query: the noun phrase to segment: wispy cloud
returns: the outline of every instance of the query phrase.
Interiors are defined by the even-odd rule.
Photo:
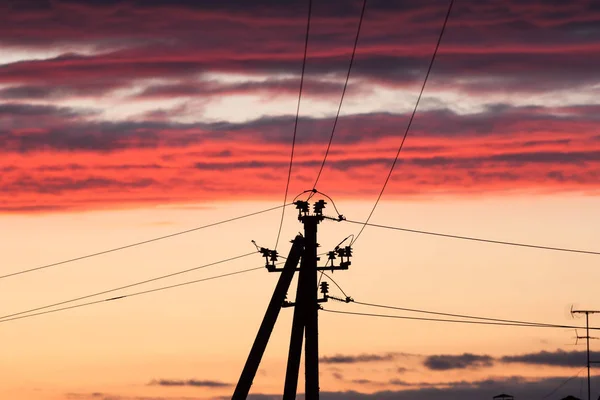
[[[428,356],[424,361],[424,366],[431,370],[439,371],[443,371],[457,369],[478,369],[492,366],[494,361],[493,357],[486,355],[477,355],[469,353],[465,353],[461,355],[438,355]]]
[[[558,388],[562,384],[570,377],[566,376],[533,379],[520,376],[513,376],[509,377],[498,377],[473,381],[457,381],[422,384],[408,384],[403,390],[387,390],[370,393],[351,391],[336,392],[324,391],[320,393],[320,398],[327,400],[427,400],[444,400],[449,399],[476,400],[490,398],[503,392],[511,394],[517,398],[541,398]],[[570,381],[554,392],[554,398],[562,398],[570,394],[579,393],[580,386],[584,383],[584,378],[577,378]],[[261,394],[248,396],[248,400],[269,400],[279,398],[275,395]],[[593,385],[600,385],[600,377],[593,377]],[[403,382],[397,381],[398,386],[402,386]],[[304,399],[304,395],[299,395],[298,399]]]
[[[339,354],[331,356],[325,356],[320,358],[319,362],[326,364],[353,364],[362,363],[385,362],[392,361],[400,355],[397,353],[388,353],[386,354],[367,354],[347,355]]]
[[[586,364],[586,352],[582,351],[568,351],[558,350],[553,352],[543,351],[535,353],[528,353],[517,355],[512,355],[501,357],[500,360],[506,363],[519,363],[531,365],[539,365],[565,367],[580,367]],[[596,360],[600,359],[600,352],[596,351],[590,351],[590,355],[591,359]]]
[[[179,380],[159,379],[157,380],[152,380],[148,385],[155,386],[176,387],[187,386],[192,387],[215,388],[220,388],[231,387],[232,384],[219,381],[211,380],[198,380],[194,379],[184,380]]]

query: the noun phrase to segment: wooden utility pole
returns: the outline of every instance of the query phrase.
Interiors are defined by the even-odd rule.
[[[261,360],[269,340],[276,321],[290,285],[302,252],[304,245],[304,240],[301,236],[297,236],[294,241],[283,269],[264,317],[237,385],[232,398],[237,400],[246,399],[258,369]]]
[[[299,235],[294,240],[289,255],[283,268],[276,268],[277,251],[261,248],[269,272],[281,272],[281,276],[276,287],[262,323],[231,400],[243,400],[247,397],[280,310],[283,307],[294,307],[294,311],[283,396],[283,400],[292,400],[296,398],[303,341],[305,337],[305,400],[319,400],[318,311],[320,307],[319,303],[327,301],[327,282],[322,282],[321,287],[323,297],[318,299],[318,287],[317,274],[319,270],[334,270],[347,269],[350,264],[349,258],[352,253],[350,246],[336,249],[328,253],[328,259],[332,265],[319,267],[317,232],[318,224],[325,219],[334,219],[323,216],[324,201],[320,200],[314,203],[312,215],[307,201],[298,201],[294,203],[299,212],[298,219],[304,226],[304,236]],[[285,298],[300,259],[299,277],[295,302],[287,302]],[[342,260],[338,266],[333,265],[337,255]],[[336,220],[343,220],[341,216]]]

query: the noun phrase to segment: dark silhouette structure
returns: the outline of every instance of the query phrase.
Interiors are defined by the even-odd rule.
[[[265,259],[266,267],[269,272],[280,272],[281,274],[231,400],[246,400],[281,308],[286,307],[294,307],[294,312],[283,396],[283,400],[292,400],[296,398],[303,341],[305,338],[305,396],[307,400],[318,400],[319,394],[318,311],[321,303],[328,300],[328,282],[321,282],[322,298],[318,298],[317,271],[348,269],[352,253],[350,245],[343,248],[337,247],[328,253],[328,263],[322,267],[318,267],[319,258],[317,252],[317,228],[319,223],[325,219],[342,221],[342,215],[337,219],[324,216],[323,211],[326,201],[320,200],[314,203],[312,215],[308,201],[298,201],[294,202],[298,211],[298,219],[304,224],[304,236],[298,235],[292,242],[292,246],[283,268],[277,268],[276,263],[279,254],[274,250],[259,248]],[[300,264],[297,291],[295,302],[286,301],[286,295],[299,262]],[[340,261],[338,266],[333,265],[338,256]]]
[[[514,400],[514,398],[512,395],[504,394],[504,393],[493,397],[493,400]]]
[[[589,344],[590,339],[594,339],[589,335],[589,315],[591,314],[600,313],[600,311],[594,310],[571,310],[571,314],[585,314],[586,318],[586,335],[582,337],[577,336],[577,340],[581,338],[586,338],[587,352],[586,350],[587,356],[587,376],[588,396],[588,400],[591,400],[591,381],[590,368],[592,363],[597,363],[590,361],[590,342]]]

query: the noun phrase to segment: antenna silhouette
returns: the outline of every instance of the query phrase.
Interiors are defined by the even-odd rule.
[[[576,314],[585,314],[586,322],[586,336],[579,336],[576,330],[576,345],[579,339],[586,339],[587,369],[588,396],[588,400],[591,400],[591,381],[590,370],[591,364],[599,364],[600,362],[596,361],[590,361],[590,339],[597,339],[597,338],[589,336],[589,315],[592,314],[600,313],[600,310],[575,310],[571,305],[571,314],[574,318]]]
[[[576,336],[574,337],[575,341],[575,346],[579,344],[579,339],[585,339],[596,340],[600,339],[599,337],[583,336],[579,336],[577,329],[575,329],[575,334]]]

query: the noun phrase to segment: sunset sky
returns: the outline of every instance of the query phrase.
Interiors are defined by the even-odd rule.
[[[299,92],[309,1],[239,0],[2,0],[0,12],[0,276],[221,221],[283,204]],[[456,0],[408,138],[371,223],[530,244],[600,251],[600,5],[599,1]],[[189,400],[230,398],[278,277],[265,269],[112,302],[11,321],[4,316],[252,252],[258,246],[274,247],[282,211],[278,210],[132,248],[0,279],[0,399],[22,400]],[[586,397],[584,345],[575,345],[575,330],[450,324],[319,313],[322,399],[486,399],[505,391],[519,398],[540,399],[573,375],[580,374],[548,398]],[[582,326],[584,320],[570,318],[569,307],[598,309],[599,256],[464,241],[368,227],[356,243],[351,267],[332,276],[348,295],[359,301],[444,312]],[[448,9],[448,0],[368,0],[352,71],[328,158],[317,188],[333,198],[340,212],[350,220],[366,221],[401,143]],[[288,201],[313,185],[326,149],[343,88],[363,0],[314,0]],[[283,309],[250,394],[256,400],[281,397],[293,309]],[[91,301],[262,266],[264,262],[258,254],[85,301]],[[326,252],[361,226],[347,222],[324,221],[319,228],[320,249]],[[285,215],[278,251],[286,256],[292,238],[303,229],[292,206]],[[423,315],[330,302],[325,309],[395,315]],[[592,398],[600,396],[600,372],[592,381]],[[600,362],[600,343],[592,342],[593,357]],[[600,326],[600,315],[591,317],[591,325]],[[330,203],[324,213],[336,215]],[[341,296],[331,281],[331,294]],[[302,369],[299,390],[304,390]]]

